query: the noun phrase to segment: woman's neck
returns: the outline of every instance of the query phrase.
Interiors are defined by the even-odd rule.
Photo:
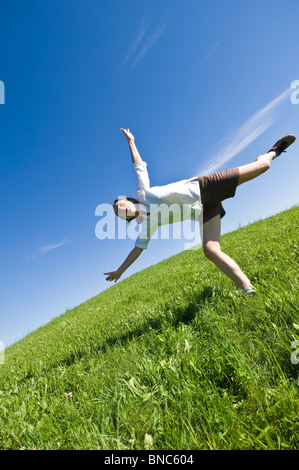
[[[139,204],[136,204],[136,210],[138,213],[138,215],[142,215],[145,216],[150,215],[148,214],[150,213],[145,210],[141,208]]]

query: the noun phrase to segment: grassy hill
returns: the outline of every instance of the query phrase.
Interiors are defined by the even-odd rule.
[[[201,250],[183,252],[115,284],[97,296],[50,322],[6,350],[4,364],[0,366],[0,449],[7,449],[219,449],[299,449],[299,365],[291,362],[292,342],[299,339],[299,295],[298,244],[299,206],[221,237],[223,249],[242,267],[257,289],[259,295],[247,299],[235,285],[205,258]]]

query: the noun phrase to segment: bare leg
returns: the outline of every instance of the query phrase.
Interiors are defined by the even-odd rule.
[[[224,273],[229,277],[241,288],[249,286],[250,282],[246,275],[242,272],[238,265],[227,255],[221,251],[220,244],[220,233],[221,225],[220,214],[211,219],[203,225],[203,248],[205,256],[211,261]]]
[[[239,178],[238,185],[243,184],[243,183],[255,178],[263,173],[269,169],[273,158],[277,154],[273,151],[266,154],[261,155],[257,158],[255,162],[245,165],[238,167],[239,171]]]
[[[220,214],[203,224],[202,235],[203,248],[205,256],[215,264],[218,268],[235,282],[242,289],[250,285],[250,281],[235,262],[227,255],[221,251],[220,242],[221,221]],[[276,153],[274,151],[261,155],[252,163],[238,167],[239,171],[239,176],[238,185],[242,184],[262,174],[270,168],[271,162]]]

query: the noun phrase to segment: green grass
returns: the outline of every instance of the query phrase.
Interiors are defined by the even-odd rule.
[[[185,251],[113,285],[102,293],[52,321],[6,350],[4,364],[0,366],[0,449],[165,449],[169,450],[208,449],[299,449],[299,365],[291,362],[292,342],[299,339],[299,299],[298,240],[299,206],[222,236],[222,248],[241,266],[257,288],[258,296],[246,298],[236,286],[206,259],[201,250]]]

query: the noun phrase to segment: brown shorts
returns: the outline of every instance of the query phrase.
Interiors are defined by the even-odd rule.
[[[201,199],[203,206],[203,224],[218,214],[220,214],[221,218],[225,215],[226,212],[223,207],[222,201],[228,198],[234,197],[239,178],[239,168],[235,168],[226,170],[208,175],[196,178],[199,182],[201,195]]]

